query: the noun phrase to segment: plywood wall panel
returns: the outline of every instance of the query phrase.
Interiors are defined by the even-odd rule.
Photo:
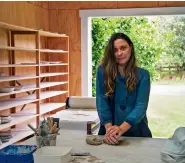
[[[69,70],[70,74],[69,79],[70,83],[69,84],[69,94],[72,95],[79,95],[81,94],[81,90],[80,85],[82,84],[78,82],[81,77],[81,45],[80,36],[81,38],[80,32],[81,34],[80,27],[80,19],[79,14],[77,10],[51,10],[50,13],[50,19],[49,17],[50,23],[50,27],[53,32],[57,31],[60,33],[64,33],[68,35],[69,37],[69,63],[70,65]]]
[[[45,30],[48,30],[49,27],[48,22],[48,10],[40,7],[28,2],[7,2],[3,1],[5,2],[0,2],[0,21],[1,21],[12,24],[27,27],[39,29],[37,28],[41,28]]]
[[[82,9],[89,9],[96,8],[94,9],[107,8],[117,8],[117,1],[108,2],[108,1],[89,1],[84,2],[49,2],[49,9],[60,9],[67,10]]]
[[[98,1],[100,2],[96,2],[98,3],[97,8],[100,9],[111,9],[109,8],[114,9],[115,9],[119,6],[116,6],[119,4],[115,1]]]
[[[6,46],[8,42],[7,36],[8,34],[5,30],[1,29],[0,30],[0,46]]]
[[[180,7],[185,6],[185,1],[159,1],[158,4],[159,7]]]
[[[65,1],[61,2],[63,1],[58,2],[52,1],[54,2],[49,2],[49,9],[58,9],[67,10],[82,9],[96,8],[98,7],[98,3],[96,2],[87,1],[85,2],[80,1],[79,3],[78,1],[72,2],[66,2],[68,1],[63,2]]]
[[[170,7],[185,6],[185,2],[183,1],[104,1],[82,2],[66,2],[51,1],[53,2],[49,2],[49,9],[56,9],[67,10],[71,10],[78,9],[76,10],[83,9],[98,9],[103,8],[101,9],[111,8],[109,9],[116,8],[136,8],[161,7]]]
[[[157,7],[158,1],[119,1],[116,3],[118,3],[117,7],[118,9],[121,8],[148,8],[151,7],[149,8],[153,7]]]
[[[77,10],[51,10],[50,13],[50,18],[49,16],[50,24],[50,31],[55,32],[64,33],[68,35],[70,39],[71,40],[79,42],[81,36],[80,35],[80,19],[79,14]]]
[[[49,9],[49,2],[47,1],[28,1],[31,3],[40,7],[47,9]]]
[[[70,95],[73,96],[81,96],[81,74],[79,76],[79,71],[77,74],[71,74],[70,77],[70,83],[71,83],[73,84],[68,86],[70,86]],[[71,81],[72,79],[72,83]],[[80,72],[81,73],[81,70]]]

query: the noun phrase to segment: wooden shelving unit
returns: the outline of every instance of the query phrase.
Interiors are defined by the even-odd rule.
[[[15,75],[13,76],[0,76],[0,83],[3,82],[5,82],[17,80],[23,80],[28,79],[39,78],[39,76],[31,75],[27,75],[19,76],[21,75],[17,76]],[[46,74],[41,74],[43,78],[44,77],[49,75],[53,75],[48,73]]]
[[[46,114],[54,113],[61,110],[65,107],[65,101],[67,96],[69,96],[69,37],[64,34],[52,33],[52,32],[22,27],[0,22],[0,32],[4,32],[3,36],[0,40],[4,39],[6,43],[0,45],[0,55],[2,55],[0,62],[0,72],[4,72],[6,76],[0,76],[0,88],[11,86],[11,87],[20,86],[24,86],[21,90],[9,92],[10,93],[0,93],[0,114],[8,114],[12,116],[11,122],[4,124],[0,124],[0,130],[11,129],[13,137],[7,142],[0,145],[0,149],[12,144],[33,134],[33,133],[27,126],[28,123],[34,123],[37,127],[40,121],[40,117]],[[23,127],[25,129],[20,129],[20,125]],[[42,63],[43,60],[49,63]]]

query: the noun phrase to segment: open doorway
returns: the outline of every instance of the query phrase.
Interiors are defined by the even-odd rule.
[[[157,71],[153,71],[143,62],[145,68],[149,70],[153,73],[152,77],[164,79],[162,80],[155,80],[154,79],[155,83],[152,87],[150,100],[149,104],[149,108],[153,109],[148,109],[149,119],[149,124],[152,124],[151,129],[153,133],[154,137],[169,137],[175,129],[181,125],[185,125],[183,119],[184,119],[185,107],[184,109],[185,104],[182,99],[184,94],[182,91],[180,96],[175,96],[179,93],[175,84],[171,87],[166,87],[165,84],[171,82],[171,84],[178,81],[178,90],[182,90],[184,85],[183,84],[183,75],[179,75],[179,67],[177,75],[172,75],[171,70],[169,76],[167,72],[163,72],[163,70],[166,71],[164,66],[157,64],[153,67]],[[147,9],[143,11],[139,9],[130,9],[122,10],[122,13],[114,11],[112,13],[109,9],[108,15],[105,10],[98,11],[94,11],[97,13],[93,15],[93,11],[87,12],[86,14],[84,10],[82,14],[81,12],[82,20],[83,31],[82,34],[82,41],[85,39],[82,50],[82,84],[83,86],[82,95],[87,96],[92,96],[93,92],[92,81],[93,76],[92,75],[93,68],[92,67],[93,62],[92,61],[92,52],[91,47],[93,46],[91,43],[92,40],[89,38],[92,38],[91,33],[91,18],[96,17],[104,17],[106,18],[111,16],[110,13],[114,16],[128,16],[159,15],[174,15],[185,14],[184,8],[159,8],[157,9]],[[151,46],[150,49],[154,54],[158,49],[154,49],[153,50]],[[157,18],[153,16],[154,17],[148,21],[150,22]],[[167,93],[170,97],[166,98]],[[154,41],[156,45],[159,42]],[[85,37],[85,33],[87,34],[88,37]],[[173,93],[170,96],[169,93],[169,92]],[[158,40],[162,40],[159,37]],[[161,90],[159,92],[155,90]],[[178,102],[179,106],[176,106]],[[168,109],[170,105],[171,109]],[[150,59],[152,59],[152,54],[151,57]],[[145,55],[139,56],[141,57]],[[155,60],[156,57],[153,58]],[[85,60],[86,64],[84,64]],[[88,65],[85,67],[87,63]]]
[[[184,44],[185,36],[185,15],[177,15],[175,16],[144,16],[120,17],[98,18],[92,18],[92,91],[92,95],[95,96],[96,82],[96,71],[101,59],[102,59],[106,43],[112,34],[116,32],[122,32],[128,35],[131,39],[135,47],[137,62],[138,66],[146,69],[150,72],[151,82],[151,88],[150,99],[147,113],[151,130],[154,137],[170,137],[176,129],[185,123],[184,120],[185,106],[185,85],[185,48]]]

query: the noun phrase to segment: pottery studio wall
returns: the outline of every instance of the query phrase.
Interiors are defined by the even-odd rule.
[[[114,9],[135,8],[140,8],[161,7],[174,7],[185,6],[185,2],[165,1],[153,1],[149,2],[145,1],[141,2],[130,2],[124,1],[126,2],[113,1],[115,2],[49,2],[49,20],[50,30],[54,32],[56,31],[65,33],[69,35],[70,41],[69,46],[70,44],[70,95],[81,95],[81,24],[79,14],[79,10],[86,9]]]

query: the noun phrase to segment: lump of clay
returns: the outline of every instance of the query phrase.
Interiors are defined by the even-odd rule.
[[[103,142],[103,138],[102,140],[99,136],[95,135],[89,135],[91,136],[87,136],[86,139],[87,144],[94,145],[101,145]]]

